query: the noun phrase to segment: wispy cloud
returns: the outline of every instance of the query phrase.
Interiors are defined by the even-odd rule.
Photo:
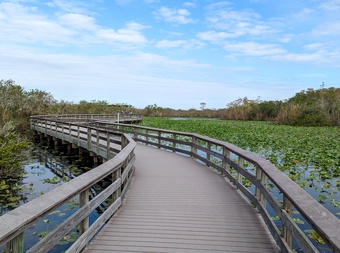
[[[72,1],[66,0],[55,0],[45,3],[47,6],[57,8],[62,11],[72,13],[89,13],[86,2],[81,1],[77,1],[73,0]]]
[[[171,9],[167,7],[162,7],[155,11],[154,14],[155,16],[167,22],[175,24],[189,24],[195,22],[194,19],[190,18],[190,12],[186,9]]]
[[[234,36],[264,36],[270,34],[277,33],[276,29],[273,28],[261,21],[261,15],[257,13],[252,10],[233,10],[228,2],[223,2],[218,5],[215,4],[208,7],[209,12],[208,13],[206,19],[209,23],[211,28],[217,30],[221,30],[228,31],[229,34],[234,34]],[[223,8],[219,7],[223,5]]]
[[[225,39],[237,37],[238,36],[234,33],[221,32],[211,31],[205,31],[207,32],[202,32],[197,34],[196,37],[200,38],[202,40],[213,42],[220,42],[225,40]]]
[[[157,41],[156,47],[159,48],[167,49],[172,48],[192,49],[198,49],[204,47],[204,43],[203,43],[200,41],[193,39],[189,40],[162,40],[158,42]]]
[[[280,55],[285,53],[285,49],[284,51],[280,46],[273,44],[261,44],[254,42],[241,42],[239,43],[227,43],[224,47],[227,51],[241,55],[252,56],[267,56]]]
[[[142,30],[147,27],[135,22],[127,22],[125,26],[118,29],[115,29],[98,25],[95,17],[79,13],[67,13],[61,14],[57,13],[51,16],[39,14],[36,8],[29,8],[18,4],[10,3],[2,3],[0,6],[0,26],[1,28],[0,39],[17,43],[29,43],[27,44],[39,43],[43,45],[55,46],[74,45],[87,45],[102,43],[106,44],[119,43],[126,43],[141,46],[148,41],[142,33]],[[56,1],[60,5],[60,1]],[[73,8],[66,8],[69,10]]]
[[[328,1],[326,0],[321,3],[319,7],[324,10],[331,11],[339,11],[340,9],[340,0],[328,0]]]

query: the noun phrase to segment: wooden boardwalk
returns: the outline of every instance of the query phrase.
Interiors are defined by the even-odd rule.
[[[185,252],[266,252],[271,253],[280,251],[271,236],[256,209],[249,204],[234,187],[233,187],[222,177],[190,158],[138,144],[135,151],[137,159],[135,163],[136,171],[121,208],[105,226],[83,252],[89,253],[94,252]]]

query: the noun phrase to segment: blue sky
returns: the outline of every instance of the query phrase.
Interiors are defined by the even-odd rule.
[[[207,108],[224,108],[226,104],[239,98],[255,99],[259,97],[263,100],[283,100],[292,97],[295,93],[308,88],[319,89],[323,82],[326,87],[340,87],[340,0],[249,0],[227,1],[203,0],[190,1],[168,0],[89,0],[85,1],[63,0],[1,0],[0,5],[0,79],[12,79],[27,90],[37,89],[49,92],[57,99],[78,102],[82,100],[104,100],[110,103],[125,103],[141,108],[155,103],[159,106],[177,109],[200,108],[200,102],[205,102]]]

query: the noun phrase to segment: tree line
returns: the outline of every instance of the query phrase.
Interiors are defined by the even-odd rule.
[[[20,151],[28,148],[30,142],[25,134],[29,132],[29,119],[31,115],[48,114],[110,114],[120,112],[125,112],[138,113],[145,116],[166,117],[194,117],[217,118],[228,120],[254,120],[271,121],[281,124],[285,124],[299,126],[340,126],[340,88],[322,88],[317,90],[311,89],[304,90],[298,93],[293,97],[284,101],[262,101],[258,98],[253,100],[246,97],[238,99],[227,104],[226,108],[218,109],[210,109],[206,108],[206,104],[202,101],[200,109],[178,110],[160,107],[157,104],[149,105],[142,109],[135,108],[131,105],[121,104],[110,104],[106,101],[97,100],[87,101],[83,100],[78,103],[75,103],[63,100],[57,101],[52,94],[41,90],[35,89],[27,91],[12,80],[0,80],[0,176],[15,174],[15,171],[24,157]]]
[[[295,96],[287,100],[281,101],[263,101],[258,98],[256,99],[240,98],[227,104],[225,109],[206,109],[201,107],[201,110],[194,109],[184,110],[176,110],[169,108],[163,108],[156,105],[158,104],[150,105],[139,111],[145,116],[168,117],[195,117],[218,118],[226,120],[244,120],[271,121],[280,124],[299,126],[340,126],[340,88],[332,88],[310,89],[304,90],[295,94]]]

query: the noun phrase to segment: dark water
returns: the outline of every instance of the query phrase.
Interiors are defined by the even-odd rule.
[[[77,150],[68,150],[67,148],[48,146],[36,142],[29,152],[29,158],[23,167],[23,174],[21,178],[13,179],[9,183],[12,187],[0,192],[0,214],[7,212],[51,190],[94,167],[94,165],[91,157],[83,155],[79,155]],[[79,206],[78,199],[76,198],[63,205],[53,212],[45,217],[24,232],[25,242],[25,250],[29,249],[48,233],[52,229],[78,210]],[[62,252],[68,249],[73,242],[79,235],[76,227],[60,242],[51,249],[50,252]],[[293,216],[299,223],[300,228],[308,235],[311,228],[297,212],[294,212]],[[323,205],[339,218],[339,208],[333,205],[328,201],[324,201]],[[91,214],[90,219],[90,223],[94,223],[106,206],[102,206]],[[326,245],[321,245],[314,241],[315,246],[322,252],[331,252]],[[278,189],[273,188],[271,191],[278,201],[282,200],[282,195]],[[320,192],[316,192],[311,188],[304,189],[317,199]],[[340,202],[338,191],[334,190],[332,198]],[[97,191],[101,191],[102,187],[97,184],[91,193],[95,195]],[[15,197],[8,197],[3,191],[11,191]],[[275,221],[275,215],[268,205],[268,210]],[[280,228],[280,220],[275,222]],[[298,249],[295,243],[296,248],[296,252],[303,252]],[[331,189],[323,189],[324,193]],[[249,190],[254,191],[252,185]],[[0,252],[4,247],[3,245],[0,249]]]
[[[57,148],[45,145],[36,142],[29,151],[28,158],[23,167],[22,177],[15,179],[8,179],[7,183],[10,187],[3,192],[0,191],[0,214],[3,214],[31,200],[36,198],[94,167],[91,157],[78,154],[78,150],[74,149],[70,150],[66,148]],[[24,244],[25,251],[34,245],[50,231],[72,214],[79,209],[79,202],[78,198],[74,198],[45,217],[25,231],[24,236],[25,246]],[[50,252],[62,252],[66,250],[79,235],[76,227],[61,241],[50,250]],[[98,218],[105,207],[101,206],[90,215],[90,223],[92,223]],[[101,187],[97,185],[92,189],[92,194],[95,195],[97,190],[99,191]],[[0,252],[6,246],[2,245]]]

